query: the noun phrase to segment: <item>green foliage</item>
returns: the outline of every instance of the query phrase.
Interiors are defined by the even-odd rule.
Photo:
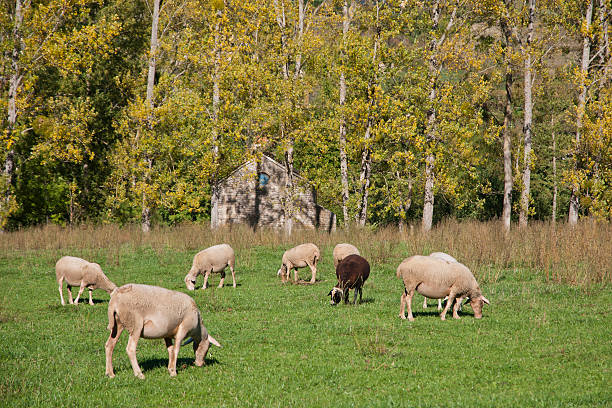
[[[500,216],[503,190],[502,143],[505,68],[509,66],[514,74],[512,135],[516,198],[521,187],[522,69],[526,52],[519,40],[523,33],[526,9],[522,1],[467,1],[453,14],[453,2],[440,1],[440,23],[434,28],[431,4],[415,0],[349,2],[350,26],[345,40],[342,35],[343,1],[305,1],[304,30],[300,37],[298,5],[285,0],[247,1],[164,1],[161,8],[155,89],[151,108],[144,102],[151,22],[151,5],[146,2],[63,0],[24,3],[23,25],[14,32],[15,1],[6,1],[0,9],[0,75],[2,112],[8,112],[8,85],[16,67],[21,78],[16,94],[17,118],[13,127],[3,114],[0,157],[4,161],[15,152],[15,174],[0,176],[0,229],[13,228],[50,221],[61,223],[94,220],[138,222],[143,204],[154,209],[156,222],[171,224],[209,218],[211,185],[247,159],[263,152],[281,159],[287,146],[294,145],[295,168],[317,188],[319,202],[341,215],[342,211],[339,148],[339,123],[346,122],[350,218],[359,210],[361,154],[367,149],[372,159],[368,223],[378,225],[417,220],[422,214],[426,156],[435,155],[435,220],[453,217],[486,220]],[[583,28],[584,1],[538,2],[537,35],[530,50],[535,68],[532,217],[547,220],[551,215],[552,188],[559,187],[558,214],[566,214],[571,186],[579,187],[583,215],[609,221],[612,211],[609,170],[609,53],[600,52],[587,78],[580,77],[578,45],[586,34],[592,39],[593,56],[612,34],[596,12],[590,33]],[[574,106],[581,78],[589,89],[581,144],[572,143],[578,113]],[[502,17],[516,30],[511,44],[504,46],[499,26]],[[558,176],[552,179],[551,133],[556,132]],[[435,110],[434,140],[427,142],[428,112]],[[340,74],[346,78],[346,104],[339,106]],[[213,106],[214,82],[219,84],[219,105]],[[428,63],[435,56],[440,72],[432,72]],[[444,35],[444,40],[433,52],[431,41]],[[428,98],[433,85],[437,93],[433,101]],[[48,194],[43,203],[38,194]]]

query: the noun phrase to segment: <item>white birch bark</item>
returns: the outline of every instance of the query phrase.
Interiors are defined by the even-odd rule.
[[[346,151],[347,140],[346,139],[346,120],[343,109],[345,105],[347,88],[346,90],[345,67],[347,33],[350,27],[350,20],[348,0],[344,0],[343,7],[343,47],[341,59],[341,71],[339,85],[339,103],[341,113],[339,135],[339,145],[340,167],[342,190],[342,207],[344,223],[344,228],[347,229],[349,225],[348,204],[349,195],[348,178],[348,163]],[[350,6],[354,8],[354,0]]]
[[[583,38],[583,44],[581,65],[580,78],[580,84],[577,111],[576,130],[574,156],[574,170],[577,170],[577,158],[580,147],[581,136],[587,93],[586,80],[589,70],[590,57],[591,39],[588,33],[590,30],[592,20],[593,8],[593,4],[594,0],[586,0],[588,1],[585,17],[585,28],[587,33]],[[573,181],[569,207],[568,222],[571,226],[575,226],[578,220],[579,202],[579,185]]]
[[[522,178],[523,185],[520,202],[519,223],[519,227],[527,227],[529,206],[532,146],[532,120],[533,112],[532,89],[533,84],[532,75],[532,65],[531,46],[534,28],[535,4],[535,0],[529,0],[528,23],[528,27],[526,43],[524,50],[524,71],[524,124],[523,128],[524,138],[524,166]]]
[[[153,110],[153,98],[156,69],[156,62],[158,43],[158,30],[160,7],[160,0],[153,0],[153,10],[151,30],[151,35],[149,61],[149,66],[147,78],[146,101],[147,109]],[[142,196],[141,228],[144,233],[149,232],[151,223],[150,214],[151,216],[151,210],[149,201],[146,190],[144,188]],[[149,185],[152,167],[152,158],[145,154],[145,160],[147,165],[145,171],[145,183]]]
[[[511,132],[512,120],[512,95],[511,90],[513,82],[513,76],[511,64],[512,31],[507,17],[503,16],[500,21],[501,28],[504,38],[504,62],[506,71],[505,76],[505,85],[506,99],[504,109],[503,149],[504,183],[503,204],[502,221],[504,230],[506,233],[510,231],[511,225],[512,193],[513,185],[511,154],[512,148]],[[506,7],[510,7],[510,0],[505,0]]]

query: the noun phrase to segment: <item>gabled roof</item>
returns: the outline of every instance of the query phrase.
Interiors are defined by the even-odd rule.
[[[228,179],[241,170],[241,169],[257,160],[256,157],[245,162],[239,166],[226,176],[218,180],[218,184]],[[262,160],[266,159],[272,163],[286,172],[286,166],[280,163],[271,157],[265,154],[261,154]],[[294,177],[296,177],[301,180],[306,180],[294,170],[293,173]]]

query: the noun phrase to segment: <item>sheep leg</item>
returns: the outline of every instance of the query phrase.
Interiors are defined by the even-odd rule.
[[[185,338],[187,332],[182,325],[180,325],[177,332],[175,336],[175,344],[173,348],[168,367],[171,378],[177,375],[176,368],[177,360],[180,348],[181,341]]]
[[[427,307],[427,297],[424,297],[423,305],[423,309],[426,309]]]
[[[63,295],[63,287],[62,289],[63,283],[63,278],[62,276],[59,280],[59,291],[61,303],[62,307],[63,305],[64,307],[65,303]]]
[[[229,265],[232,276],[233,284],[233,288],[236,288],[236,282],[234,266],[235,265],[231,264]]]
[[[78,305],[78,302],[81,295],[85,288],[85,286],[84,282],[81,282],[80,288],[76,298],[74,302],[75,305]]]
[[[456,319],[460,319],[459,314],[458,316],[458,311],[464,298],[465,297],[460,297],[456,298],[454,307],[453,308],[453,318]]]
[[[414,318],[412,312],[411,304],[413,295],[414,295],[414,288],[412,288],[409,292],[406,288],[401,298],[400,316],[402,319],[406,319],[405,310],[406,306],[408,310],[408,318],[410,321],[414,321]]]
[[[111,378],[115,377],[112,364],[112,357],[115,346],[123,330],[123,326],[115,320],[115,326],[111,332],[107,341],[105,345],[106,363],[106,370],[105,374]]]
[[[353,300],[353,305],[356,305],[357,296],[359,289],[354,289]]]
[[[447,313],[455,298],[455,293],[453,292],[451,292],[448,297],[448,299],[445,307],[441,314],[441,320],[445,320],[446,318],[446,313]]]
[[[67,283],[67,288],[69,300],[69,304],[73,304],[72,290],[72,286]]]
[[[165,343],[168,353],[169,357],[168,368],[169,372],[172,377],[172,371],[173,351],[173,345],[172,338],[164,338]],[[175,374],[173,375],[176,375],[176,370],[174,370]]]
[[[94,304],[92,298],[92,289],[90,288],[88,288],[89,296],[89,304],[93,306]]]
[[[441,301],[442,303],[441,299],[438,299],[438,311],[442,310],[442,305]]]
[[[317,272],[316,265],[316,259],[313,263],[307,262],[308,265],[311,270],[312,276],[310,282],[312,284],[314,284],[316,279],[316,270]]]
[[[298,268],[293,268],[294,272],[294,283],[298,284]]]
[[[224,283],[225,275],[225,271],[223,271],[225,270],[221,271],[221,277],[220,282],[218,286],[220,288],[222,288]]]
[[[359,301],[361,305],[362,302],[362,287],[359,287]]]
[[[138,364],[136,356],[136,352],[137,346],[143,327],[142,328],[142,321],[139,326],[130,334],[128,342],[126,349],[130,363],[133,369],[134,375],[140,379],[144,379],[145,377],[142,372]]]
[[[204,275],[204,282],[202,288],[202,289],[206,289],[207,288],[207,284],[209,276],[210,276],[211,272],[210,270],[207,270]]]

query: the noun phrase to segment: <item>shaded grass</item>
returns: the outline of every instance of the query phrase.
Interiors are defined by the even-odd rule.
[[[484,263],[479,267],[483,292],[493,302],[480,321],[473,318],[470,307],[464,307],[461,320],[441,321],[432,307],[423,312],[418,297],[413,304],[416,320],[412,323],[398,319],[401,283],[395,276],[395,268],[412,245],[406,242],[373,242],[372,237],[363,250],[374,267],[365,287],[362,305],[330,307],[327,293],[335,282],[331,257],[332,243],[320,243],[323,255],[316,285],[282,285],[276,275],[281,254],[289,245],[236,246],[238,287],[217,289],[218,275],[213,275],[210,289],[187,292],[183,282],[195,250],[175,245],[132,244],[75,247],[71,253],[99,263],[117,285],[133,282],[152,284],[190,293],[201,309],[206,327],[224,348],[211,347],[205,367],[194,367],[191,347],[181,348],[177,378],[168,377],[167,354],[162,340],[142,340],[138,347],[138,359],[146,378],[143,382],[134,377],[125,352],[128,337],[124,333],[114,353],[115,380],[104,377],[104,343],[108,337],[106,310],[109,295],[95,290],[96,305],[60,306],[53,270],[54,262],[71,248],[20,249],[0,255],[0,354],[0,406],[272,406],[608,406],[612,403],[611,376],[610,287],[595,283],[577,287],[553,282],[542,273],[517,264],[506,268]],[[310,274],[302,270],[301,278]]]

